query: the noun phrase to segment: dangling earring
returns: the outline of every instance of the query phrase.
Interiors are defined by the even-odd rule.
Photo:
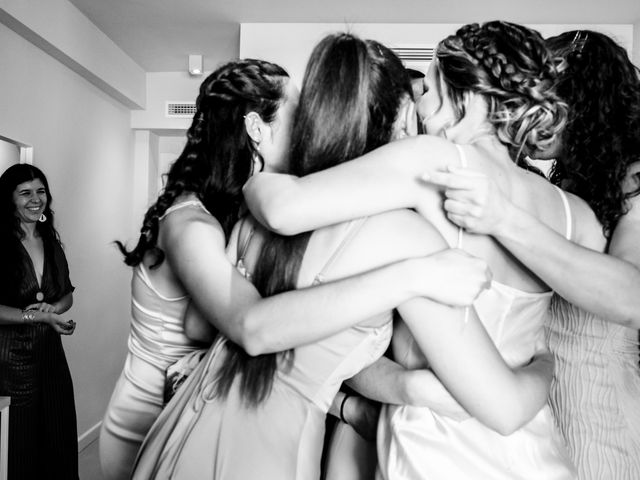
[[[257,153],[257,152],[253,154],[252,163],[251,175],[255,174],[256,173],[262,172],[264,168],[264,162],[261,156]]]
[[[43,213],[42,213],[38,220],[39,222],[44,223],[47,219],[46,215]]]

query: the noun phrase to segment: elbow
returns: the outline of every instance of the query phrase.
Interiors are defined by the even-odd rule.
[[[523,426],[525,422],[507,421],[503,422],[500,422],[492,429],[502,436],[510,436],[518,430]]]
[[[260,214],[260,222],[269,230],[278,234],[286,236],[294,235],[299,232],[294,231],[287,222],[288,216],[285,211],[285,208],[280,208],[276,205],[265,205]]]
[[[414,381],[414,376],[413,376],[408,373],[403,375],[398,378],[397,391],[399,394],[401,404],[413,406],[421,406],[425,405],[423,388],[418,381]]]
[[[300,227],[296,228],[296,216],[299,215],[300,208],[296,208],[296,197],[301,196],[290,188],[284,189],[283,189],[265,199],[261,199],[259,202],[249,197],[246,198],[247,204],[254,217],[264,226],[271,231],[285,236],[289,236],[301,233]]]
[[[258,356],[264,354],[269,353],[268,344],[263,331],[260,327],[260,325],[252,315],[248,311],[239,317],[236,325],[238,326],[234,341],[236,343],[241,346],[248,355],[252,357]]]
[[[489,422],[485,423],[486,425],[497,433],[503,436],[510,436],[520,429],[530,421],[534,417],[521,409],[505,408],[495,413],[499,414]]]
[[[287,212],[288,199],[281,197],[286,197],[285,193],[281,191],[276,194],[272,194],[267,196],[261,195],[257,198],[253,195],[248,194],[247,187],[244,188],[245,200],[252,214],[263,226],[272,231],[282,235],[290,235],[287,226],[287,220],[289,216]],[[249,180],[248,186],[252,180]]]

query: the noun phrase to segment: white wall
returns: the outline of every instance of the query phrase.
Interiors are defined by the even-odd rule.
[[[130,236],[131,223],[132,171],[132,138],[129,109],[5,26],[0,24],[0,93],[0,135],[33,146],[33,164],[43,169],[51,184],[57,225],[69,260],[72,282],[76,286],[75,303],[70,312],[78,325],[76,333],[64,341],[75,387],[79,435],[86,431],[101,419],[125,355],[129,319],[130,273],[110,242]]]
[[[67,0],[0,0],[0,21],[26,39],[122,103],[132,108],[144,108],[145,92],[145,72],[110,39],[91,22],[72,4]]]
[[[307,60],[315,44],[327,34],[342,31],[348,31],[365,38],[375,39],[390,47],[425,46],[434,46],[447,35],[454,33],[461,24],[338,24],[316,23],[311,24],[255,23],[242,23],[240,33],[240,57],[244,58],[248,57],[265,59],[279,64],[286,68],[293,80],[300,86]],[[630,51],[633,44],[633,25],[530,25],[546,37],[565,31],[580,28],[597,30],[611,35]]]
[[[14,143],[4,140],[0,136],[0,174],[6,170],[9,166],[16,164],[20,162],[20,147]]]
[[[633,27],[633,36],[632,59],[633,63],[640,68],[640,22],[636,22]]]
[[[175,118],[169,118],[165,116],[165,106],[167,101],[174,102],[195,101],[202,81],[206,78],[207,72],[201,76],[191,76],[185,72],[158,72],[146,74],[146,109],[132,111],[131,120],[131,127],[135,129],[145,129],[157,131],[164,130],[186,130],[191,123],[191,119]]]

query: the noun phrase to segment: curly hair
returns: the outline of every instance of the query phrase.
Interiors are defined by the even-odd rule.
[[[584,199],[593,209],[602,225],[605,236],[609,239],[619,220],[628,210],[627,199],[640,193],[640,188],[624,193],[623,184],[630,165],[640,159],[640,81],[639,70],[631,62],[625,50],[609,37],[601,33],[590,31],[571,31],[549,39],[547,43],[551,50],[562,59],[560,79],[557,92],[570,106],[568,124],[562,135],[562,147],[551,173],[551,181]]]
[[[551,144],[564,126],[567,114],[566,104],[559,99],[554,89],[557,78],[556,62],[539,33],[523,26],[501,21],[492,21],[481,25],[476,23],[465,25],[452,35],[440,42],[436,50],[437,70],[452,101],[457,122],[464,116],[469,93],[481,94],[488,105],[488,119],[501,143],[507,146],[514,161],[519,163],[523,157]]]
[[[195,193],[205,206],[220,223],[227,237],[238,218],[242,200],[242,187],[252,173],[253,157],[259,154],[247,133],[244,124],[244,116],[251,111],[258,113],[265,122],[272,122],[285,95],[285,78],[289,77],[285,70],[274,64],[259,60],[247,59],[230,62],[217,69],[202,82],[196,102],[196,111],[191,125],[187,132],[187,142],[182,153],[172,165],[168,174],[165,188],[156,201],[146,212],[137,245],[132,251],[127,251],[122,242],[115,242],[123,254],[127,265],[134,266],[139,264],[147,252],[152,252],[155,257],[152,268],[161,264],[164,259],[164,253],[157,245],[159,219],[180,195],[187,192]]]

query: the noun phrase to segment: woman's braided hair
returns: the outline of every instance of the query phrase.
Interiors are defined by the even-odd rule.
[[[264,61],[247,59],[230,62],[220,67],[203,81],[196,102],[196,112],[191,125],[187,132],[187,142],[182,153],[172,165],[168,174],[164,190],[145,215],[138,243],[132,251],[127,251],[122,242],[115,242],[123,254],[127,265],[134,266],[140,263],[147,252],[155,254],[153,268],[164,261],[164,254],[157,244],[160,218],[181,194],[190,192],[195,194],[220,223],[227,237],[238,218],[242,200],[242,187],[252,173],[253,157],[260,155],[246,131],[243,119],[247,113],[254,111],[266,122],[272,122],[285,95],[285,79],[289,76],[280,66]]]
[[[502,21],[492,21],[481,25],[476,23],[465,25],[438,45],[436,55],[438,70],[451,98],[458,121],[464,116],[469,92],[481,94],[486,100],[488,108],[488,119],[500,141],[509,148],[512,158],[519,163],[522,154],[529,155],[552,144],[564,126],[567,114],[567,107],[556,94],[557,69],[555,60],[545,45],[544,40],[538,32],[522,26]]]

